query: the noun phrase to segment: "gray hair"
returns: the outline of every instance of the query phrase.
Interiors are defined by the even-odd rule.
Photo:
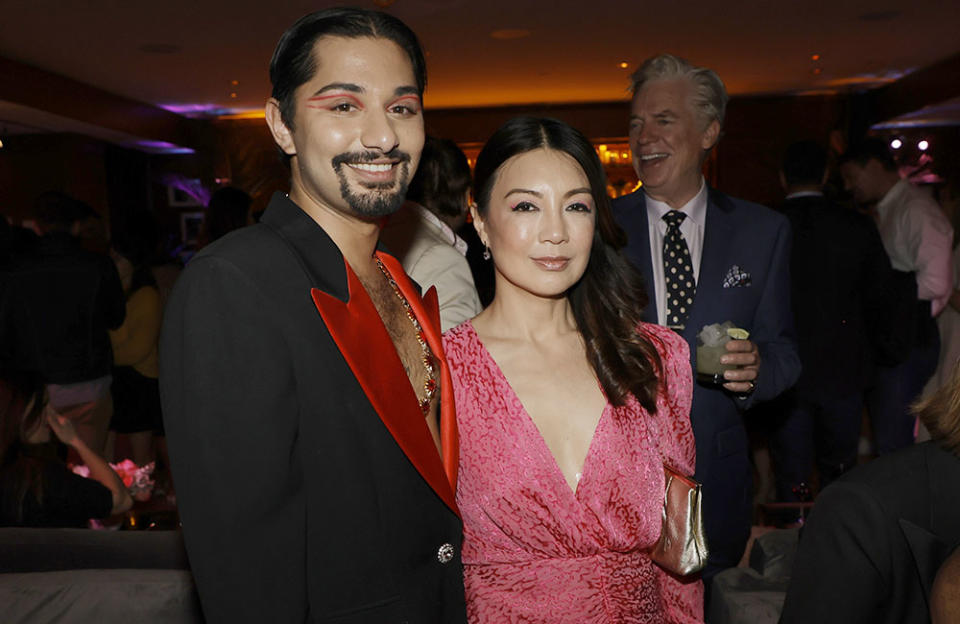
[[[719,76],[709,68],[695,66],[684,59],[668,54],[661,54],[647,59],[630,77],[632,83],[631,90],[634,96],[648,82],[664,79],[683,78],[689,79],[694,87],[693,103],[696,110],[704,121],[705,126],[716,119],[722,128],[728,97],[725,86]]]

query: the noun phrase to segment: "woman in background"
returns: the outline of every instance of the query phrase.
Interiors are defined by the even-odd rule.
[[[463,560],[470,622],[612,623],[617,622],[702,622],[702,583],[674,578],[654,564],[648,554],[660,535],[665,463],[686,475],[694,472],[695,448],[689,416],[693,384],[686,342],[668,329],[639,321],[646,299],[640,276],[618,252],[626,237],[610,216],[604,172],[592,145],[578,131],[554,119],[517,118],[500,127],[482,150],[475,171],[475,227],[493,258],[496,278],[495,299],[479,316],[444,335],[444,349],[451,368],[460,437],[460,465],[457,500],[464,522]]]
[[[114,413],[111,423],[111,432],[127,435],[133,461],[141,467],[155,460],[154,435],[162,432],[162,423],[158,379],[158,344],[162,312],[160,294],[147,261],[150,245],[134,236],[114,238],[111,253],[121,279],[126,299],[126,315],[123,325],[109,333],[114,357],[113,380],[111,388],[114,404]]]
[[[0,374],[0,526],[49,527],[85,527],[90,518],[102,518],[129,510],[132,505],[130,494],[119,477],[107,463],[78,437],[72,423],[49,406],[45,387],[39,377],[22,373]],[[51,430],[58,439],[76,452],[91,472],[89,479],[73,474],[57,456],[55,448],[51,444]]]

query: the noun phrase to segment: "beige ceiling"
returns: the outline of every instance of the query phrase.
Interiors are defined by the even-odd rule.
[[[619,100],[626,98],[627,75],[644,57],[664,50],[717,69],[733,94],[774,93],[857,88],[895,79],[905,73],[960,52],[960,3],[955,0],[808,0],[748,1],[680,0],[669,2],[586,0],[370,0],[345,3],[374,8],[379,4],[408,23],[420,36],[428,55],[429,84],[426,96],[427,108]],[[260,109],[269,92],[267,65],[274,45],[281,32],[300,15],[335,3],[294,1],[110,0],[4,0],[0,9],[0,56],[58,74],[134,99],[163,106],[195,105],[225,109]],[[491,33],[506,30],[530,32],[521,38],[492,38]]]

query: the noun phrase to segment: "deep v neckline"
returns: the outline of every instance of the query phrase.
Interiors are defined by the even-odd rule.
[[[551,472],[565,491],[578,501],[584,483],[588,482],[589,470],[593,463],[591,459],[595,452],[598,441],[604,430],[611,406],[601,386],[600,390],[604,397],[605,403],[592,435],[582,464],[578,473],[580,477],[575,488],[571,488],[546,440],[498,363],[489,351],[470,320],[467,323],[487,363],[495,373],[519,408],[520,413],[518,417],[525,427],[531,429],[531,437],[536,440],[533,444],[539,447],[539,451],[543,457],[544,461],[552,466]]]

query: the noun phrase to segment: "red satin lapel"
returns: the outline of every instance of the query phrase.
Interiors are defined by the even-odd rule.
[[[459,461],[459,444],[453,396],[451,373],[443,351],[438,296],[435,287],[431,287],[422,298],[397,259],[385,253],[377,252],[378,256],[397,284],[401,292],[408,301],[424,332],[428,345],[440,363],[441,400],[440,411],[440,427],[444,469],[452,489],[456,491],[458,465]]]
[[[400,447],[418,471],[447,505],[459,514],[447,467],[440,460],[435,445],[418,406],[417,400],[392,341],[372,301],[353,270],[345,263],[350,300],[346,303],[318,289],[311,289],[312,298],[330,333],[375,410]],[[399,275],[392,266],[387,266],[419,319],[423,319],[419,297],[411,297],[401,285],[400,275],[408,281],[400,268]],[[441,369],[447,373],[440,380],[444,384],[449,374],[444,360]],[[447,455],[447,442],[441,439],[445,459]],[[390,257],[383,255],[385,265]],[[439,352],[430,341],[435,353]]]

